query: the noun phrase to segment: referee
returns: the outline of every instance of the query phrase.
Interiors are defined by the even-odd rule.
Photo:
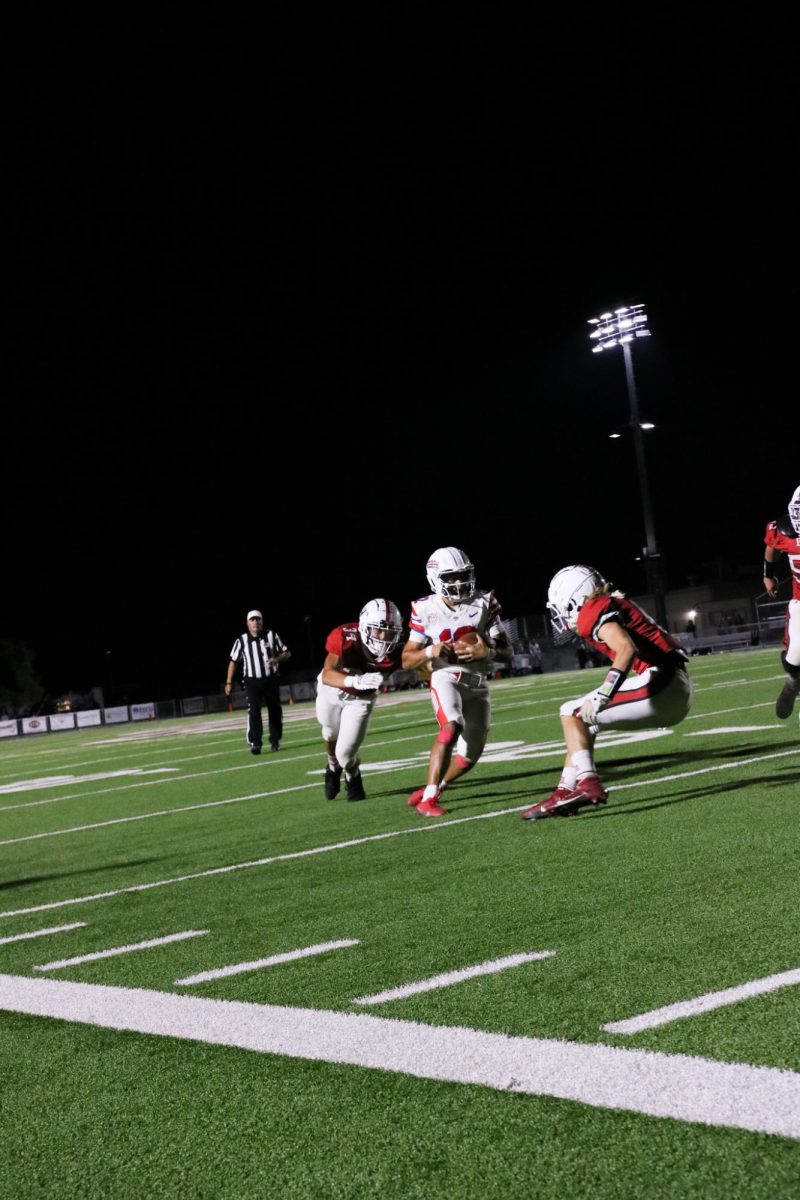
[[[264,632],[262,612],[252,609],[247,615],[248,632],[237,638],[230,653],[225,690],[227,696],[232,692],[237,661],[242,660],[243,683],[248,699],[248,717],[247,738],[251,753],[257,755],[261,753],[263,733],[261,707],[264,702],[267,706],[270,745],[273,751],[279,750],[283,727],[283,719],[278,678],[279,664],[288,660],[292,656],[277,633],[271,630]]]

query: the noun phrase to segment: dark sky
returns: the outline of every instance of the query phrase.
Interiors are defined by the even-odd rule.
[[[7,329],[12,384],[5,405],[3,636],[32,645],[43,681],[56,692],[103,682],[107,650],[133,693],[182,694],[217,684],[247,608],[258,606],[294,649],[294,667],[309,666],[308,632],[319,660],[326,631],[385,593],[403,609],[426,589],[425,559],[440,544],[463,546],[510,616],[543,611],[548,578],[569,561],[589,561],[632,591],[644,590],[637,558],[644,536],[632,442],[606,436],[629,418],[622,353],[591,355],[586,319],[620,303],[646,302],[653,336],[634,347],[641,414],[657,423],[646,444],[657,534],[672,586],[712,574],[719,555],[759,568],[764,522],[782,512],[799,479],[793,332],[779,306],[796,273],[790,31],[725,12],[725,23],[669,8],[617,14],[613,29],[572,14],[522,19],[406,11],[372,18],[340,13],[326,26],[181,24],[112,15],[107,26],[76,27],[73,14],[47,18],[23,40],[11,90],[19,155],[12,319]]]

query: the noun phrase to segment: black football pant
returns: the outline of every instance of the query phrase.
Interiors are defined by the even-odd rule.
[[[261,746],[263,737],[262,704],[266,705],[268,713],[269,740],[273,746],[277,746],[281,741],[283,729],[283,718],[280,697],[280,685],[277,677],[271,676],[265,679],[244,679],[244,686],[248,700],[248,740],[251,745]]]

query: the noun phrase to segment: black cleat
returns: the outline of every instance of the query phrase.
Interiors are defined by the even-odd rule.
[[[250,744],[250,750],[251,754],[256,755],[260,755],[262,748],[261,744]]]
[[[786,680],[783,688],[776,701],[775,711],[778,718],[783,719],[788,719],[793,712],[795,701],[800,691],[800,676],[793,676]]]
[[[350,780],[346,779],[346,797],[348,801],[358,801],[366,799],[362,778],[359,770]]]
[[[326,799],[331,800],[335,799],[338,795],[340,790],[342,768],[338,766],[335,770],[328,766],[325,773],[324,789]]]
[[[279,751],[280,747],[280,743],[276,741],[271,741],[270,745],[273,752]]]

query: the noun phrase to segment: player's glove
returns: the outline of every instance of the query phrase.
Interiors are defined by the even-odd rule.
[[[580,709],[580,719],[588,726],[595,725],[597,715],[607,707],[609,702],[609,698],[602,695],[599,690],[586,698],[583,702]]]
[[[383,680],[383,675],[379,672],[374,672],[352,676],[352,687],[359,691],[375,691],[380,687]]]
[[[596,724],[597,715],[606,709],[624,681],[627,673],[612,667],[608,672],[603,684],[583,701],[579,714],[581,719],[588,727]]]

